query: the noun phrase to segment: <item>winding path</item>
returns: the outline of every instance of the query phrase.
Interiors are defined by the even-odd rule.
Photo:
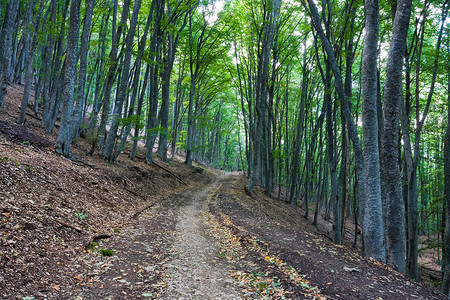
[[[220,186],[220,178],[214,181],[200,190],[190,191],[175,200],[181,202],[178,215],[176,229],[177,234],[175,238],[173,249],[177,254],[174,259],[166,264],[169,278],[166,297],[169,299],[187,299],[191,298],[200,299],[241,299],[238,291],[232,279],[229,275],[229,271],[224,264],[224,260],[218,258],[219,253],[217,244],[208,234],[208,228],[205,224],[205,218],[206,208],[205,202],[213,196]]]

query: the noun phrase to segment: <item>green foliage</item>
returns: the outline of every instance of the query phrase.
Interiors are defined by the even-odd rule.
[[[88,216],[85,212],[81,211],[76,211],[75,213],[74,211],[74,216],[79,219],[82,220],[86,219]]]
[[[98,245],[98,244],[92,241],[91,241],[86,248],[86,250],[94,250]]]
[[[132,116],[125,118],[120,118],[119,122],[120,126],[124,126],[131,125],[134,127],[134,126],[138,125],[138,128],[141,129],[145,127],[145,123],[143,118],[141,117],[143,116],[136,115],[132,115]]]
[[[110,249],[99,249],[98,251],[102,256],[109,257],[113,255],[114,255],[114,251]]]

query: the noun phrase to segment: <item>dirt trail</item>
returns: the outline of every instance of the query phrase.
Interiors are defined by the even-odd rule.
[[[71,284],[61,286],[61,293],[57,298],[82,300],[93,299],[197,299],[242,299],[237,285],[230,275],[231,267],[227,260],[219,257],[219,242],[214,239],[207,223],[208,205],[212,197],[216,197],[226,177],[214,178],[201,187],[188,188],[181,192],[176,192],[142,214],[140,218],[122,230],[120,234],[102,242],[98,247],[111,249],[116,253],[111,257],[102,257],[94,252],[84,254],[78,258],[78,269],[72,271],[77,280]]]
[[[402,275],[380,264],[363,258],[350,249],[334,245],[324,237],[318,236],[315,228],[289,205],[266,197],[259,192],[252,199],[244,193],[244,182],[240,176],[215,176],[210,174],[201,186],[187,188],[182,191],[175,191],[141,214],[139,218],[126,226],[116,235],[104,241],[99,241],[98,248],[114,250],[114,256],[104,257],[95,251],[85,252],[77,258],[70,271],[72,280],[52,287],[52,291],[42,292],[42,296],[34,299],[113,300],[130,299],[344,299],[447,299],[436,291],[408,280]]]
[[[168,273],[169,278],[167,293],[165,298],[170,299],[194,298],[197,299],[241,299],[234,283],[229,274],[230,272],[227,267],[225,261],[218,258],[218,246],[211,238],[208,233],[208,228],[205,224],[206,200],[213,196],[220,186],[220,179],[215,179],[214,182],[200,190],[190,192],[182,196],[183,205],[179,208],[176,229],[176,235],[173,247],[176,254],[173,260],[167,263]]]

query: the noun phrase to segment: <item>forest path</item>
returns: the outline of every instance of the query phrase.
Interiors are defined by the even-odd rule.
[[[231,266],[226,259],[220,258],[220,243],[213,235],[210,229],[208,207],[212,198],[218,197],[217,192],[228,179],[227,175],[217,177],[212,175],[202,186],[191,187],[173,193],[141,214],[139,218],[121,230],[119,234],[107,240],[99,241],[98,249],[110,249],[114,251],[114,255],[110,257],[102,257],[91,251],[78,258],[78,268],[72,271],[76,280],[70,284],[61,286],[62,295],[68,299],[84,300],[91,299],[242,299],[236,283],[230,275]]]
[[[209,174],[201,185],[174,192],[141,214],[139,218],[122,228],[121,232],[109,239],[99,243],[98,248],[112,249],[115,254],[110,257],[99,256],[94,250],[77,258],[77,268],[72,269],[74,281],[57,287],[59,292],[57,299],[85,300],[90,299],[290,299],[443,299],[446,297],[429,288],[409,281],[402,275],[376,262],[365,259],[349,248],[334,245],[302,216],[301,212],[287,204],[268,197],[256,188],[251,198],[244,193],[245,178],[239,175],[217,175]]]
[[[176,201],[181,203],[177,219],[175,239],[173,246],[173,250],[176,254],[173,259],[166,264],[168,280],[167,294],[165,298],[170,299],[194,298],[197,299],[241,299],[232,278],[229,277],[230,271],[225,261],[218,258],[219,252],[218,244],[212,239],[208,228],[205,223],[207,216],[207,204],[208,200],[214,197],[221,185],[222,177],[216,179],[210,184],[199,190],[191,191],[179,196],[181,198]]]

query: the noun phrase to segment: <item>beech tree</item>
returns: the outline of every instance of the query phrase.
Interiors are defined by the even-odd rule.
[[[444,269],[441,290],[445,295],[450,296],[450,72],[447,72],[447,114],[448,112],[446,130],[444,140],[444,167],[445,189],[444,194],[445,196],[446,218],[443,249],[444,249],[444,256],[445,260],[443,266]],[[449,69],[447,65],[447,71]]]
[[[114,148],[116,140],[116,137],[119,126],[119,122],[122,115],[123,105],[127,96],[127,90],[130,70],[134,36],[137,24],[139,11],[141,6],[141,0],[136,0],[133,8],[132,15],[126,41],[124,61],[122,67],[121,74],[121,78],[117,92],[111,123],[111,127],[106,141],[103,153],[103,158],[111,162],[115,161],[114,152]]]
[[[0,107],[5,108],[4,97],[6,93],[7,85],[9,84],[10,74],[11,58],[12,54],[13,24],[16,18],[17,13],[19,8],[20,1],[14,0],[8,0],[6,6],[6,8],[2,11],[5,11],[5,15],[2,26],[1,33],[2,38],[0,42]]]
[[[378,0],[369,0],[365,2],[365,8],[366,30],[364,43],[363,66],[363,109],[362,113],[363,117],[364,141],[364,164],[365,168],[364,177],[366,202],[364,217],[364,238],[366,255],[379,259],[384,260],[385,255],[384,240],[384,234],[382,216],[380,166],[378,134],[377,99],[377,49],[379,30],[379,4]]]
[[[71,2],[69,22],[69,32],[65,63],[64,76],[63,101],[62,106],[61,123],[56,144],[56,151],[67,156],[70,156],[71,135],[74,98],[75,80],[79,34],[80,20],[80,6],[81,0],[72,0]]]

